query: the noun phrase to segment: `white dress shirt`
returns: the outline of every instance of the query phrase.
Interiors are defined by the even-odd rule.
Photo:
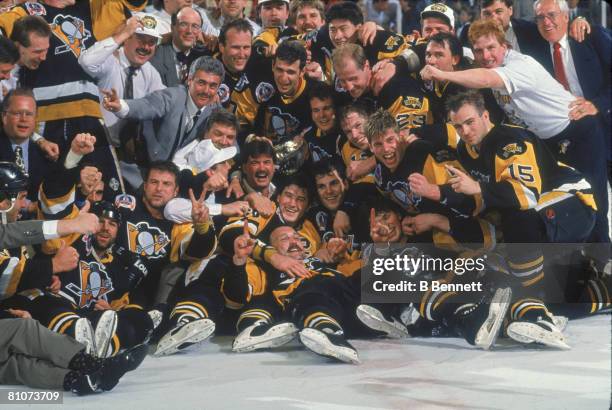
[[[504,88],[493,88],[492,92],[501,108],[505,111],[512,124],[526,127],[543,139],[554,137],[564,130],[570,124],[569,113],[569,104],[576,99],[533,58],[510,49],[506,53],[502,66],[494,69],[504,82]]]
[[[219,36],[220,30],[226,22],[224,16],[222,15],[218,18],[214,17],[212,10],[206,10],[205,12],[207,20],[211,26],[211,34],[217,37]],[[261,33],[262,29],[259,25],[247,17],[243,17],[250,25],[253,31],[253,37],[254,37]]]
[[[130,63],[125,55],[123,48],[120,48],[113,38],[108,38],[98,42],[83,52],[79,58],[79,63],[86,72],[96,79],[99,89],[109,90],[113,87],[117,92],[120,99],[124,96],[124,87],[128,68]],[[141,98],[152,92],[165,88],[158,71],[147,61],[135,73],[133,79],[133,98]],[[105,110],[101,103],[101,110],[113,144],[118,146],[119,132],[125,123],[111,112]],[[101,101],[104,95],[100,95]]]
[[[146,12],[154,16],[159,19],[160,23],[159,30],[160,34],[165,34],[171,32],[171,15],[164,10],[163,8],[159,10],[155,9],[152,5],[146,8]],[[201,7],[196,5],[192,5],[192,8],[197,11],[200,15],[202,20],[202,30],[203,34],[218,36],[219,32],[218,30],[214,28],[211,22],[208,17],[206,10]]]
[[[505,38],[507,42],[511,45],[513,50],[520,52],[520,47],[515,33],[513,29],[511,21],[510,20],[509,25],[509,26],[505,33]]]
[[[571,51],[568,40],[567,35],[564,35],[562,39],[559,42],[561,55],[563,62],[566,77],[570,88],[570,92],[574,95],[580,97],[584,96],[582,89],[580,85],[577,73]],[[550,52],[552,61],[554,62],[554,43],[549,43]]]

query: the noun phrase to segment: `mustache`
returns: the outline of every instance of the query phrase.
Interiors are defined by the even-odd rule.
[[[142,48],[137,48],[136,51],[138,53],[145,54],[143,55],[148,55],[152,54],[152,50],[150,50]]]
[[[266,171],[259,171],[255,173],[255,176],[258,177],[268,177],[269,175],[270,174]]]
[[[294,251],[301,251],[301,249],[298,245],[294,244],[290,246],[289,246],[288,250],[289,252]]]

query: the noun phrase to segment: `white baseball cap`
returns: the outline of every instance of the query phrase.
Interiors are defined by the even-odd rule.
[[[448,23],[453,30],[455,21],[453,9],[445,4],[441,3],[433,3],[426,7],[421,13],[421,19],[429,17],[433,17],[440,18]]]
[[[258,3],[256,4],[260,5],[266,3],[268,3],[274,1],[280,1],[288,4],[289,6],[290,2],[289,0],[258,0]]]
[[[137,13],[136,15],[140,20],[143,26],[136,29],[135,33],[140,34],[147,35],[161,39],[162,37],[160,30],[161,29],[159,20],[154,16],[150,14],[141,13]]]
[[[205,171],[211,168],[215,165],[233,158],[236,154],[237,150],[235,146],[219,149],[214,145],[210,139],[206,139],[201,141],[195,146],[193,150],[186,155],[187,165],[190,167],[195,168],[197,173]]]

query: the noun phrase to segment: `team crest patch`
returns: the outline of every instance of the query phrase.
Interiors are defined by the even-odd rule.
[[[117,195],[115,199],[115,206],[119,208],[126,208],[132,211],[135,209],[136,205],[136,200],[134,196],[125,194],[121,194],[123,195]]]
[[[525,151],[525,147],[522,143],[518,142],[519,143],[512,143],[505,145],[502,149],[502,157],[505,159],[515,155],[524,153]]]
[[[118,180],[114,177],[110,179],[109,183],[109,187],[114,191],[118,191],[120,187],[120,184]]]
[[[422,107],[422,103],[420,98],[408,96],[403,99],[402,104],[407,107],[413,109],[421,109]]]
[[[390,37],[386,40],[385,45],[387,51],[392,51],[396,49],[397,49],[401,42],[401,37],[395,35]]]
[[[435,3],[431,5],[430,10],[442,13],[446,13],[448,9],[446,5],[441,3]]]
[[[217,93],[218,93],[220,103],[224,103],[228,101],[230,97],[230,92],[229,87],[225,84],[221,84],[218,89]]]
[[[55,55],[71,52],[78,58],[82,51],[86,49],[85,43],[91,36],[91,32],[85,28],[83,20],[69,15],[65,16],[59,13],[53,20],[53,22],[50,26],[53,35],[59,39],[63,44],[55,48]]]
[[[39,3],[26,2],[24,5],[29,15],[45,16],[47,14],[44,5],[43,5]]]
[[[260,103],[262,103],[268,101],[274,94],[275,93],[274,88],[271,83],[263,82],[256,87],[255,94],[256,100]]]
[[[154,30],[155,29],[157,25],[157,20],[152,16],[147,16],[149,15],[145,16],[140,20],[144,27],[145,28]]]
[[[89,307],[104,296],[113,290],[112,281],[103,267],[97,262],[91,262],[79,261],[80,287],[72,282],[65,287],[78,298],[78,304],[80,308]]]
[[[127,223],[129,250],[142,257],[154,259],[163,257],[167,255],[166,245],[170,244],[170,240],[166,234],[157,227],[152,227],[146,222],[140,222],[136,224],[128,222]]]
[[[277,138],[282,139],[294,136],[297,132],[300,125],[300,121],[289,113],[282,112],[278,107],[269,107],[269,129],[275,134]]]

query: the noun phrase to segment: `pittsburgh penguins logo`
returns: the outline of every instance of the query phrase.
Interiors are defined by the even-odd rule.
[[[297,134],[300,124],[299,120],[290,114],[282,112],[278,107],[269,107],[269,120],[268,122],[270,131],[280,140],[291,137]]]
[[[145,258],[154,259],[165,257],[167,254],[166,245],[170,244],[170,240],[166,234],[157,227],[152,227],[146,222],[140,222],[136,224],[128,222],[127,223],[129,250]]]
[[[392,183],[390,181],[387,186],[387,191],[391,192],[393,197],[404,207],[411,210],[417,210],[422,198],[418,195],[411,191],[408,183],[401,181],[397,181]]]
[[[84,21],[76,17],[59,14],[53,19],[53,22],[50,26],[52,32],[63,44],[55,48],[55,55],[71,52],[78,58],[82,51],[86,49],[85,43],[91,36],[91,32],[85,28]]]
[[[84,308],[89,307],[97,301],[102,298],[106,299],[105,295],[113,291],[113,286],[112,281],[102,265],[97,262],[91,262],[79,261],[79,268],[80,286],[73,283],[68,284],[66,288],[78,298],[78,304],[80,308]]]
[[[229,87],[225,84],[221,84],[218,89],[217,94],[218,94],[220,103],[223,104],[227,102],[229,100],[230,96],[230,91]]]

